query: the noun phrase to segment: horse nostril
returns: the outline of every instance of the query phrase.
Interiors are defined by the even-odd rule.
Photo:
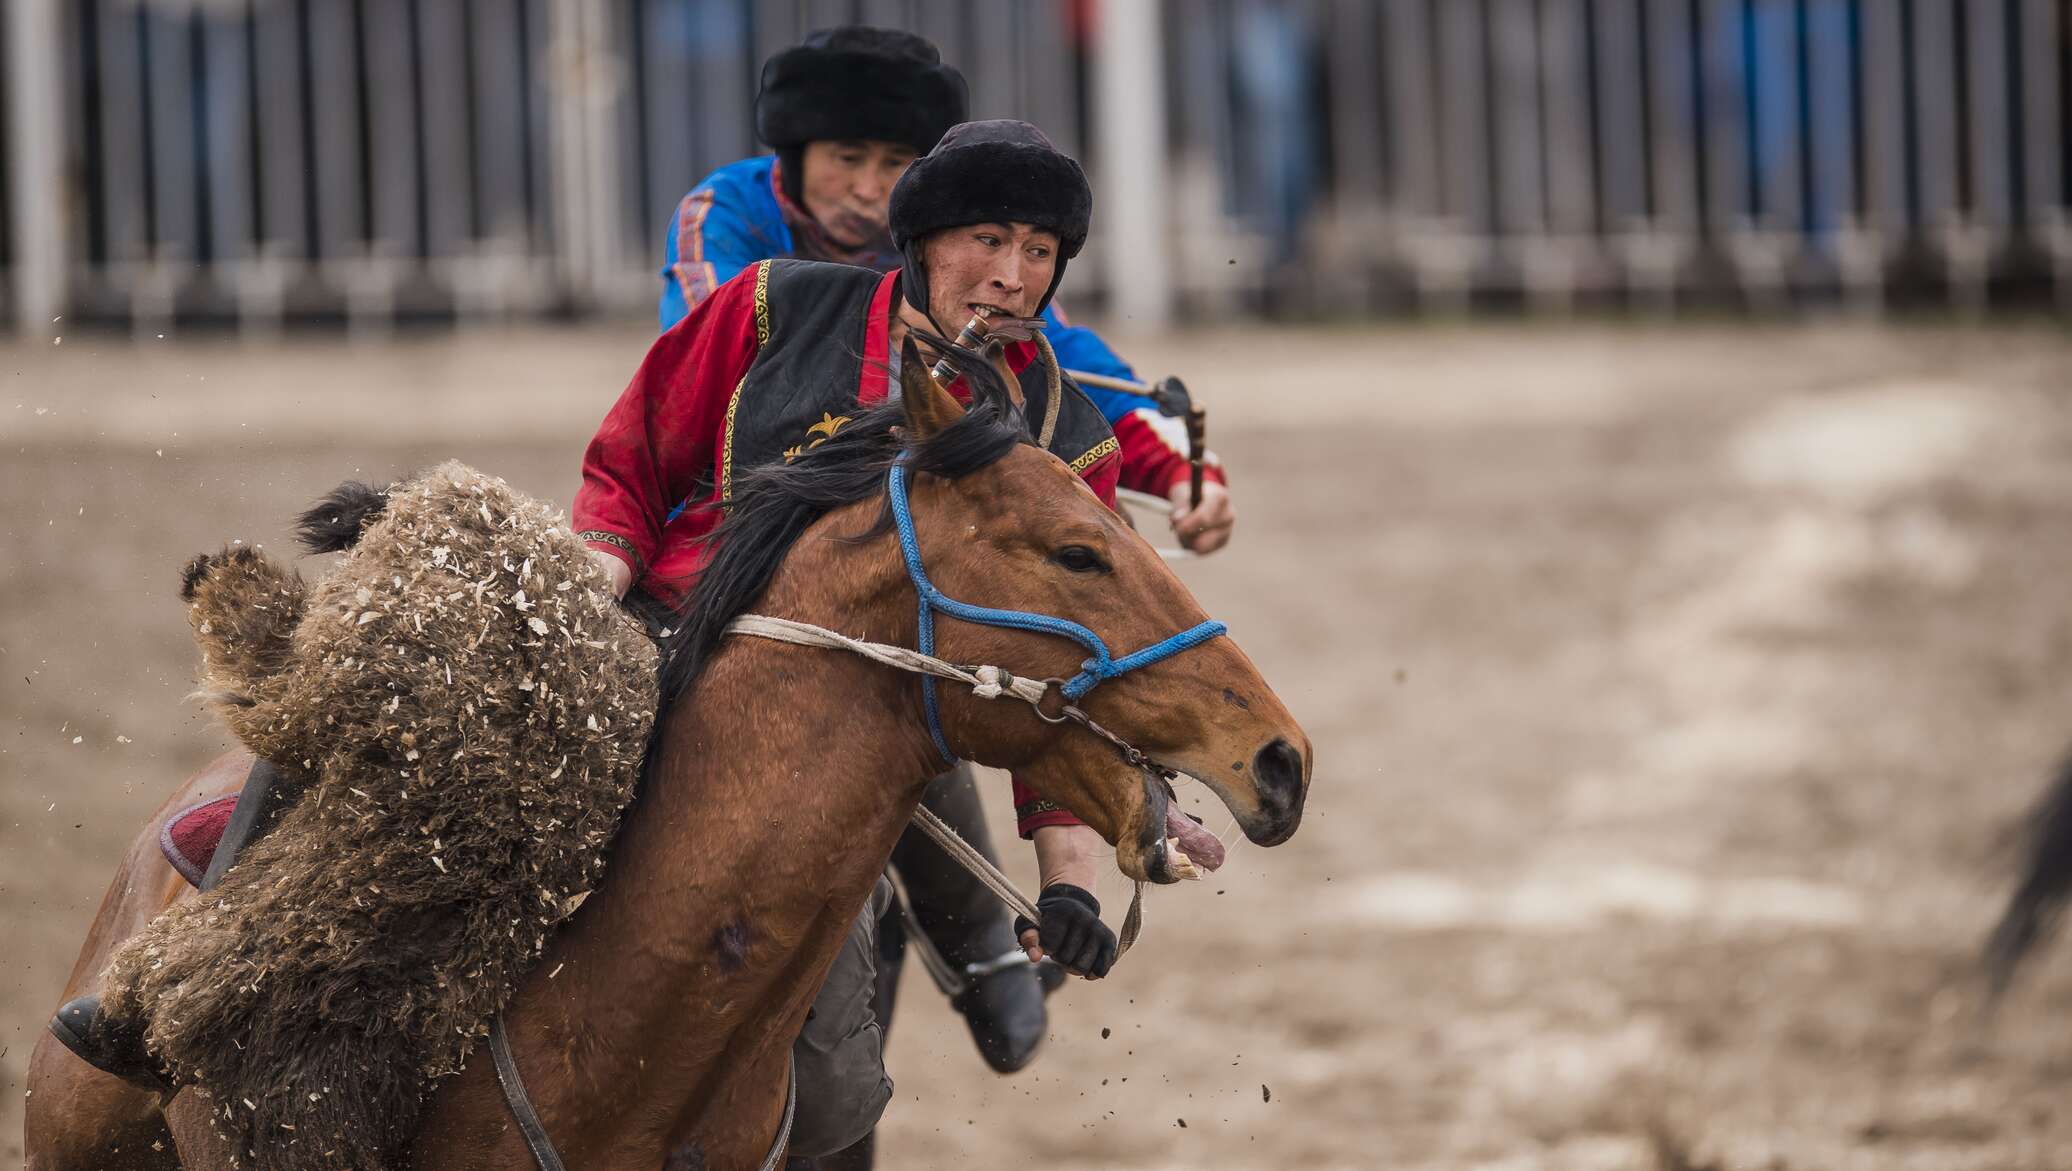
[[[1303,759],[1300,751],[1284,739],[1277,738],[1256,753],[1254,760],[1254,775],[1263,794],[1271,796],[1290,805],[1300,800],[1303,786]]]

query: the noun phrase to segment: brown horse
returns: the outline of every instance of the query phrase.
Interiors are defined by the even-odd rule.
[[[901,404],[866,412],[808,458],[748,473],[671,654],[673,694],[639,799],[624,820],[604,883],[560,931],[503,1016],[518,1067],[548,1133],[570,1165],[587,1168],[754,1167],[768,1150],[785,1108],[789,1051],[822,979],[930,777],[941,770],[915,680],[856,655],[724,635],[726,622],[748,609],[911,647],[918,635],[914,586],[883,520],[885,471],[899,458],[912,469],[911,511],[929,576],[951,598],[1072,619],[1125,649],[1148,645],[1205,620],[1197,604],[1156,554],[1055,458],[1033,446],[1004,399],[965,412],[906,355]],[[1312,762],[1308,740],[1244,654],[1223,637],[1104,684],[1084,705],[1103,726],[1162,763],[1203,780],[1259,844],[1284,842],[1299,824]],[[1075,725],[1046,723],[1021,702],[996,702],[944,688],[940,727],[957,753],[1013,771],[1116,844],[1119,869],[1134,879],[1169,880],[1165,794],[1108,742]],[[149,1113],[95,1072],[57,1071],[48,1044],[39,1049],[29,1157],[36,1171],[116,1165],[78,1129],[107,1126],[150,1145]],[[532,1165],[489,1060],[437,1084],[407,1161],[424,1169],[508,1168]],[[1046,634],[945,621],[936,653],[954,662],[1000,664],[1036,678],[1072,676],[1085,652]],[[145,859],[130,859],[149,881],[116,882],[68,992],[85,990],[118,936],[179,891]],[[202,1096],[180,1093],[164,1111],[186,1167],[228,1168]],[[238,765],[227,761],[182,794],[228,791]]]

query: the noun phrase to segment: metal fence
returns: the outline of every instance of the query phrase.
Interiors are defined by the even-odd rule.
[[[1776,307],[1809,298],[1843,298],[1873,307],[1899,297],[1971,308],[2072,293],[2072,242],[2067,223],[2067,5],[2059,0],[1389,0],[1306,8],[1323,42],[1328,179],[1304,277],[1317,289],[1462,302],[1509,293],[1556,305],[1584,295],[1666,304],[1697,298]],[[1212,128],[1197,138],[1205,151],[1232,140]]]
[[[656,292],[662,233],[677,199],[706,170],[754,150],[749,107],[760,60],[811,28],[854,20],[909,27],[934,39],[971,80],[976,115],[1030,117],[1082,158],[1098,145],[1096,68],[1138,68],[1160,80],[1167,166],[1150,188],[1111,194],[1159,204],[1174,297],[1204,313],[1258,307],[1341,313],[1427,307],[1734,304],[1774,310],[1823,299],[1874,307],[1914,301],[1972,309],[2072,302],[2072,221],[2067,220],[2068,0],[1105,0],[1106,5],[1158,3],[1165,36],[1104,58],[1091,0],[9,0],[0,53],[17,75],[0,97],[0,305],[22,326],[39,294],[69,314],[156,329],[211,320],[259,330],[310,318],[365,324],[646,308]],[[31,289],[23,242],[61,247],[52,289]],[[1099,298],[1103,269],[1075,267],[1072,295]],[[28,151],[20,127],[55,128],[55,150]],[[57,63],[42,91],[20,64]],[[20,44],[21,28],[48,27],[48,44]]]

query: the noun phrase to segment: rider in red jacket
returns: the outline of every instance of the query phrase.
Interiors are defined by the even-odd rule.
[[[573,520],[623,595],[635,590],[666,606],[689,591],[708,554],[706,542],[745,467],[791,457],[841,428],[858,407],[883,400],[897,383],[890,370],[911,330],[952,337],[975,314],[1032,319],[1048,304],[1069,260],[1085,242],[1092,196],[1079,167],[1026,122],[994,121],[953,126],[929,154],[911,165],[892,194],[890,223],[904,266],[882,275],[867,268],[790,260],[759,261],[704,299],[657,341],[587,448]],[[1103,976],[1117,949],[1090,889],[1108,849],[1080,820],[1017,785],[1022,830],[1034,843],[1042,883],[1043,927],[1020,938],[1033,959],[1050,953],[1070,971]],[[1117,438],[1104,415],[1062,371],[1042,334],[1007,346],[997,361],[1045,444],[1111,506],[1122,459]],[[870,1102],[890,1087],[835,1083],[808,1093],[815,1068],[801,1064],[801,1122],[810,1102]],[[860,1004],[837,984],[852,977],[838,961],[818,1004]],[[824,1063],[832,1082],[855,1080],[858,1063],[840,1059]],[[876,1029],[860,1019],[854,1047],[876,1051]],[[867,937],[875,922],[860,922],[857,931]],[[947,389],[963,398],[961,379]]]

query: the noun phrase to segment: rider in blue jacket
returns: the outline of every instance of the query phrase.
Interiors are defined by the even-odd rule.
[[[756,105],[758,133],[776,152],[724,165],[701,181],[683,198],[667,226],[658,323],[666,332],[692,307],[748,265],[775,256],[848,263],[888,272],[902,263],[886,227],[891,188],[908,164],[965,115],[963,77],[940,61],[933,44],[910,34],[861,26],[821,31],[766,62]],[[1121,485],[1173,501],[1175,533],[1185,547],[1202,554],[1226,543],[1234,515],[1218,459],[1209,453],[1201,506],[1183,504],[1188,446],[1183,422],[1161,415],[1144,397],[1082,383],[1081,387],[1114,427],[1123,457]],[[1064,369],[1136,381],[1135,371],[1089,328],[1073,325],[1054,299],[1045,309],[1046,335]]]

